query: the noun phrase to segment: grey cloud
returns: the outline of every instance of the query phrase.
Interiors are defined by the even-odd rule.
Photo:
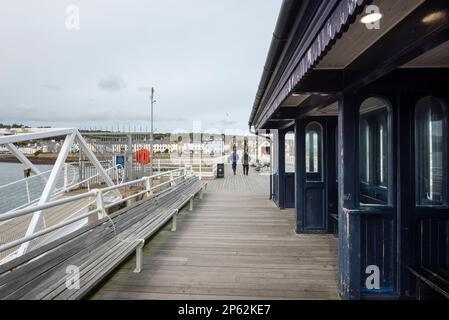
[[[183,122],[188,121],[188,119],[184,117],[169,117],[165,118],[161,118],[161,121],[168,122]]]
[[[125,88],[126,88],[126,83],[122,77],[120,76],[115,75],[111,75],[102,79],[98,82],[98,87],[103,90],[111,92],[118,92]]]
[[[79,0],[82,16],[86,15],[78,31],[68,32],[64,25],[65,7],[58,1],[45,1],[46,6],[37,1],[17,0],[12,1],[0,1],[0,38],[2,42],[1,58],[9,64],[0,73],[0,119],[25,123],[32,122],[40,126],[49,124],[59,126],[120,122],[149,124],[150,114],[149,90],[154,86],[157,102],[154,107],[154,127],[166,131],[179,127],[192,131],[192,120],[202,120],[202,127],[231,128],[239,126],[247,130],[247,122],[282,0],[238,0],[216,1],[205,0],[185,1],[174,0],[156,1],[131,1]],[[35,39],[39,39],[41,45],[35,46]]]
[[[146,93],[150,92],[151,88],[152,87],[139,87],[136,89],[140,92],[144,92]]]
[[[150,122],[150,118],[145,109],[129,107],[95,106],[89,101],[86,108],[43,108],[39,106],[24,103],[13,107],[0,104],[0,113],[5,120],[11,120],[20,119],[26,121],[146,121]],[[189,119],[182,117],[175,117],[159,115],[154,115],[154,122],[172,123],[179,122],[188,122]]]
[[[215,123],[222,126],[232,126],[238,124],[238,122],[237,121],[227,120],[222,120]]]
[[[22,103],[15,106],[2,105],[0,111],[1,111],[2,119],[11,120],[15,119],[38,120],[42,120],[41,114],[36,106],[29,104]]]
[[[56,91],[60,91],[62,88],[60,86],[52,84],[44,84],[43,87],[48,89],[51,90]]]

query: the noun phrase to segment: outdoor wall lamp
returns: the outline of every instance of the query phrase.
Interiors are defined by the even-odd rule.
[[[363,17],[362,16],[361,22],[364,24],[371,24],[376,22],[380,20],[383,16],[381,13],[370,13]]]

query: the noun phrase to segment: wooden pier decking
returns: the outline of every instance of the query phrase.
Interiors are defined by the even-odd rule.
[[[144,247],[144,268],[140,274],[133,273],[135,258],[124,264],[92,294],[91,299],[337,299],[337,239],[330,235],[296,235],[294,231],[294,210],[280,210],[268,199],[269,177],[258,174],[251,169],[248,178],[240,174],[234,177],[226,167],[226,178],[208,182],[208,190],[201,202],[196,202],[193,212],[183,212],[178,219],[178,228],[176,232],[170,232],[168,226]]]

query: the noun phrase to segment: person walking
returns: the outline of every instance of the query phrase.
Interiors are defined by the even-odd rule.
[[[231,155],[232,168],[234,175],[236,175],[237,163],[237,162],[239,158],[236,150],[234,149],[233,153]]]
[[[248,152],[245,152],[243,156],[243,174],[247,176],[248,176],[249,172],[249,166],[250,158]]]

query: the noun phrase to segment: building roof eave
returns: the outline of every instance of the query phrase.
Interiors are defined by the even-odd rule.
[[[280,56],[284,50],[289,36],[290,36],[292,26],[297,18],[298,10],[301,6],[309,1],[297,0],[284,0],[278,17],[270,46],[258,88],[249,120],[249,125],[251,126],[262,98],[264,95],[269,82],[278,63]]]
[[[264,105],[263,110],[259,110],[257,120],[255,109],[261,109],[260,101],[256,100],[257,106],[253,106],[253,110],[250,118],[250,124],[258,128],[264,125],[271,115],[293,91],[302,79],[315,65],[319,60],[332,46],[335,40],[341,34],[345,31],[346,27],[354,22],[354,18],[360,11],[371,0],[341,0],[331,9],[329,14],[325,14],[321,11],[316,12],[316,16],[319,17],[321,23],[307,26],[307,31],[302,38],[297,52],[295,56],[291,58],[297,60],[294,67],[284,72],[280,80],[276,83],[276,87]]]

